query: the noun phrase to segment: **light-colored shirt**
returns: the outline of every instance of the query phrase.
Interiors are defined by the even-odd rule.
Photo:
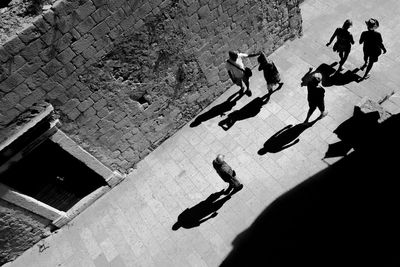
[[[226,68],[229,73],[230,71],[232,75],[235,80],[239,80],[243,79],[244,74],[244,70],[245,68],[243,62],[243,58],[249,57],[248,56],[248,54],[242,53],[238,53],[238,57],[237,57],[236,61],[232,61],[231,59],[227,60],[230,61],[226,63]]]

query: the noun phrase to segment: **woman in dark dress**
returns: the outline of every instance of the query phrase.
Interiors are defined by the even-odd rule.
[[[258,58],[259,67],[258,69],[259,71],[263,70],[264,77],[267,84],[268,93],[272,93],[273,91],[273,87],[278,84],[279,84],[279,88],[278,86],[277,91],[283,84],[281,81],[279,72],[273,61],[269,59],[268,59],[262,52]]]
[[[362,71],[366,66],[367,67],[364,75],[361,79],[366,79],[370,76],[368,74],[372,67],[374,63],[378,61],[378,57],[381,55],[382,51],[386,54],[386,49],[383,44],[382,36],[379,32],[375,31],[379,26],[379,22],[375,19],[371,18],[371,19],[365,22],[368,30],[363,32],[360,37],[359,44],[363,44],[364,60],[364,64],[361,68]]]
[[[354,44],[354,40],[352,34],[348,31],[349,29],[352,25],[352,21],[348,19],[344,22],[342,28],[337,28],[330,39],[330,41],[325,46],[329,46],[336,37],[336,42],[333,47],[333,51],[338,52],[339,54],[340,59],[338,71],[341,71],[344,64],[347,59],[349,54],[351,50],[351,45]]]

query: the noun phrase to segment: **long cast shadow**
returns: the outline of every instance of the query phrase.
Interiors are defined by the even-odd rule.
[[[371,134],[375,133],[378,126],[379,126],[378,122],[380,115],[378,111],[366,113],[363,113],[360,108],[361,107],[356,106],[353,112],[353,116],[340,124],[334,131],[334,132],[340,140],[334,144],[330,144],[324,158],[336,157],[341,156],[345,156],[352,148],[356,150],[369,147],[368,143],[372,140]]]
[[[242,91],[238,91],[230,96],[226,101],[222,103],[212,107],[212,108],[198,116],[190,125],[190,127],[195,127],[206,121],[218,116],[222,116],[226,114],[225,113],[229,111],[235,106],[237,102],[244,94]]]
[[[232,112],[228,114],[227,118],[219,122],[218,125],[226,131],[230,129],[237,121],[242,120],[243,120],[256,116],[260,111],[263,106],[268,103],[272,94],[277,91],[281,89],[282,84],[280,84],[280,86],[276,89],[270,93],[268,93],[261,97],[257,97],[255,98],[247,104],[240,109]]]
[[[276,153],[292,146],[299,142],[298,138],[302,132],[311,127],[318,119],[317,119],[309,123],[301,123],[294,126],[292,125],[287,125],[272,136],[264,143],[263,147],[258,152],[259,155],[263,155],[267,153]]]
[[[339,63],[335,62],[329,65],[325,63],[323,63],[314,70],[310,67],[308,71],[302,78],[301,86],[306,86],[311,79],[314,73],[321,73],[322,77],[321,85],[325,87],[345,85],[353,82],[357,82],[362,78],[356,73],[359,71],[359,67],[352,70],[348,70],[344,73],[338,72],[333,68]]]
[[[265,209],[248,229],[237,236],[233,242],[233,249],[221,266],[334,266],[400,266],[400,260],[398,256],[400,235],[400,220],[397,213],[400,207],[399,180],[399,161],[397,155],[400,148],[399,134],[400,115],[395,115],[382,123],[375,129],[369,129],[369,142],[365,142],[360,149],[356,150],[334,164],[314,175],[307,180],[281,196]]]
[[[186,229],[193,228],[198,226],[202,223],[216,216],[218,210],[222,207],[224,203],[230,199],[232,194],[227,195],[221,198],[220,197],[224,194],[225,190],[221,190],[220,192],[213,193],[206,199],[202,201],[196,205],[190,208],[185,209],[178,217],[177,222],[172,226],[172,230],[176,231],[181,227]]]

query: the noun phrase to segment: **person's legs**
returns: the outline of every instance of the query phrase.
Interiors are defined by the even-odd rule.
[[[246,95],[251,96],[252,94],[252,93],[249,87],[249,77],[245,76],[243,77],[243,81],[247,89],[246,92],[245,90]]]
[[[364,69],[368,64],[368,60],[369,56],[365,54],[365,51],[364,53],[364,66],[363,64],[360,68],[360,70],[364,70]]]
[[[309,108],[306,119],[305,119],[304,123],[308,123],[309,119],[314,111],[315,111],[316,107],[317,106],[313,104],[309,104]]]
[[[227,189],[225,189],[224,194],[227,195],[232,191],[235,187],[233,183],[234,182],[229,182],[228,181],[229,185]]]
[[[364,74],[363,79],[365,79],[369,77],[368,73],[369,73],[372,68],[373,65],[375,61],[371,59],[370,59],[367,66],[366,70]]]
[[[268,93],[272,93],[273,89],[273,85],[274,84],[268,83],[267,84]]]
[[[343,51],[339,53],[339,54],[341,58],[341,59],[338,70],[342,70],[343,68],[343,66],[346,61],[349,55],[350,51],[351,50],[345,50],[347,51]]]
[[[321,113],[319,117],[320,119],[324,117],[329,113],[325,111],[325,105],[323,99],[321,103],[319,103],[318,108],[319,109]]]

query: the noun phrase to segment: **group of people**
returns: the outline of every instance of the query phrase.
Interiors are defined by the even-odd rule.
[[[252,95],[249,85],[249,79],[252,75],[252,71],[243,65],[243,58],[258,57],[257,60],[259,64],[258,70],[263,72],[267,86],[268,94],[271,94],[277,84],[279,89],[283,84],[281,80],[279,72],[273,61],[266,57],[262,52],[251,54],[229,51],[229,58],[226,63],[226,68],[229,76],[233,83],[240,87],[240,92],[250,96]],[[375,30],[379,27],[379,22],[372,18],[365,22],[368,30],[361,33],[359,43],[363,44],[364,64],[359,68],[362,70],[366,69],[364,75],[360,80],[368,79],[370,71],[374,63],[378,61],[379,56],[383,53],[386,53],[386,49],[383,43],[382,37],[380,33]],[[310,117],[317,108],[322,112],[317,119],[321,119],[328,114],[325,110],[324,95],[325,97],[325,89],[321,86],[322,74],[318,72],[314,72],[307,84],[309,110],[304,123],[308,125]],[[340,58],[339,65],[337,72],[340,72],[350,53],[351,47],[354,43],[353,35],[349,31],[352,25],[352,21],[347,19],[341,28],[336,29],[326,46],[328,46],[336,39],[333,50],[338,53]],[[224,160],[224,156],[219,154],[213,162],[213,166],[222,179],[229,184],[226,193],[233,193],[241,189],[243,186],[236,177],[236,174],[228,164]]]
[[[366,79],[369,77],[369,73],[374,63],[377,62],[380,55],[386,53],[386,49],[383,43],[382,37],[380,33],[375,30],[380,26],[378,20],[372,18],[365,22],[367,27],[367,31],[362,32],[359,40],[359,44],[363,44],[364,61],[364,65],[359,69],[363,70],[366,68],[364,75],[361,79]],[[347,19],[341,28],[337,28],[326,45],[329,46],[333,41],[336,37],[336,41],[333,47],[333,51],[338,52],[340,59],[338,71],[341,71],[343,65],[347,59],[351,51],[351,47],[354,43],[353,35],[348,31],[352,25],[352,20]]]

